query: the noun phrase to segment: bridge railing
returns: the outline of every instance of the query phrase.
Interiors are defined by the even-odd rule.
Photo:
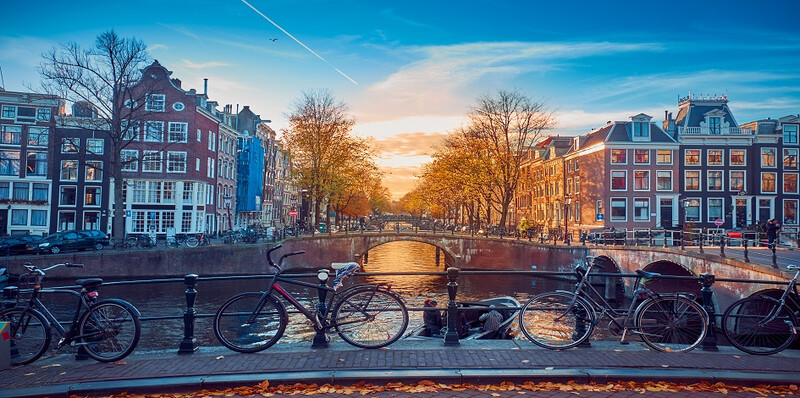
[[[198,319],[211,318],[214,313],[198,313],[195,308],[197,297],[204,297],[200,293],[208,282],[209,288],[213,288],[212,282],[221,281],[266,280],[272,278],[272,274],[201,277],[195,274],[189,274],[182,278],[169,278],[106,282],[103,286],[118,286],[133,287],[139,285],[172,284],[180,285],[185,297],[186,306],[182,315],[144,314],[140,320],[146,324],[171,320],[183,320],[183,336],[177,344],[179,353],[193,353],[199,346],[195,334],[195,324]],[[577,281],[577,272],[542,271],[538,270],[524,271],[473,271],[450,268],[445,272],[359,272],[353,278],[420,276],[436,276],[447,277],[448,285],[448,299],[446,308],[409,305],[407,309],[412,312],[439,311],[458,311],[458,288],[461,276],[503,275],[516,280],[523,277],[531,278],[533,284],[537,280],[556,280],[568,285]],[[777,286],[789,284],[784,281],[725,278],[716,278],[711,272],[696,276],[663,275],[658,279],[671,280],[679,280],[689,284],[698,284],[702,287],[697,301],[703,305],[712,320],[708,336],[702,345],[704,349],[715,350],[717,343],[717,322],[723,311],[716,311],[713,286],[718,283],[755,284]],[[0,309],[12,307],[21,301],[32,289],[7,289],[3,291]],[[599,280],[604,284],[620,278],[641,278],[634,273],[598,272],[592,274],[593,284]],[[317,273],[282,274],[287,277],[316,279]],[[458,345],[458,334],[445,336],[445,345]],[[455,330],[454,318],[448,318],[448,330]],[[79,289],[80,285],[58,286],[58,288]],[[72,315],[68,310],[62,314],[56,314],[57,317],[68,317]],[[84,359],[79,351],[75,359]],[[291,307],[290,314],[299,313]],[[685,291],[695,291],[696,286]],[[509,307],[519,311],[520,307]],[[622,309],[625,304],[619,303]]]

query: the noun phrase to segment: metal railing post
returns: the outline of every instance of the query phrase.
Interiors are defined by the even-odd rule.
[[[700,253],[704,253],[703,244],[703,235],[701,231],[697,236],[698,236],[698,240],[699,250]]]
[[[457,282],[460,269],[453,267],[447,269],[448,281],[447,287],[449,297],[447,315],[447,333],[445,334],[444,343],[445,346],[456,346],[460,345],[458,329],[458,310],[456,301],[456,297],[458,286]]]
[[[702,343],[704,351],[718,351],[716,333],[716,317],[713,299],[713,290],[711,288],[715,281],[715,275],[711,273],[704,273],[700,275],[702,287],[701,291],[704,308],[708,314],[709,318],[709,327],[705,338]]]
[[[194,336],[194,322],[196,313],[194,306],[197,294],[196,287],[198,278],[198,274],[189,274],[184,277],[184,282],[186,286],[185,295],[186,296],[187,308],[184,314],[184,337],[180,344],[178,352],[180,354],[190,354],[196,351],[198,348],[196,340]]]
[[[685,232],[686,231],[682,230],[680,232],[680,248],[681,250],[685,250]]]
[[[772,256],[772,267],[777,269],[778,268],[777,264],[776,247],[776,242],[772,241],[774,242],[769,246],[771,246]]]
[[[721,237],[720,240],[720,256],[722,257],[726,257],[725,252],[725,245],[726,247],[725,237]]]
[[[663,230],[663,247],[666,248],[668,247],[667,242],[667,231],[665,230]]]
[[[319,315],[320,321],[325,322],[327,310],[326,305],[327,290],[324,289],[327,285],[327,280],[319,282],[318,295],[319,302],[316,305]],[[318,329],[315,325],[315,334],[312,343],[312,348],[326,348],[329,346],[328,341],[328,337],[324,329]]]
[[[651,229],[648,229],[649,241],[649,247],[653,247],[654,245],[654,241],[653,234]]]
[[[743,245],[744,255],[744,261],[749,263],[750,262],[749,257],[747,241],[747,239],[743,239],[742,241]]]

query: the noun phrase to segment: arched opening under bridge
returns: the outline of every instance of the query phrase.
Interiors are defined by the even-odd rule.
[[[694,294],[698,302],[702,301],[701,290],[702,287],[699,280],[695,281],[682,279],[675,279],[658,278],[645,281],[647,288],[657,293],[670,293],[681,292]],[[642,270],[668,275],[696,277],[697,276],[693,271],[678,263],[670,260],[657,260],[646,265]]]
[[[380,268],[380,264],[390,264],[393,269],[399,272],[415,269],[422,271],[418,266],[423,265],[426,271],[441,271],[456,265],[456,255],[447,248],[438,245],[425,239],[408,236],[401,239],[384,242],[371,242],[367,250],[359,256],[357,261],[365,268],[371,268],[375,271],[383,272],[388,270]],[[379,268],[373,268],[377,263]]]
[[[605,276],[590,276],[589,281],[596,291],[602,295],[605,300],[609,301],[609,303],[621,305],[625,297],[625,287],[623,277]],[[601,255],[594,258],[595,263],[601,266],[592,268],[592,274],[597,273],[614,273],[621,274],[621,270],[618,264],[610,257]]]

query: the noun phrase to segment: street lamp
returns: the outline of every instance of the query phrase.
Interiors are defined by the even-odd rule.
[[[568,219],[571,201],[571,197],[568,195],[566,195],[564,201],[564,242],[567,244],[569,244]]]
[[[224,205],[227,210],[228,221],[229,229],[230,230],[232,231],[231,209],[231,203],[232,195],[227,193],[224,196]]]

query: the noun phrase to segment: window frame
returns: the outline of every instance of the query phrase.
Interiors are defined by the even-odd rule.
[[[761,177],[760,192],[763,194],[777,194],[777,172],[762,172],[760,173]],[[764,178],[765,174],[771,174],[773,177],[773,183],[774,189],[771,191],[765,191],[764,188],[764,184],[765,180]]]
[[[728,183],[729,191],[737,192],[742,191],[746,191],[747,189],[747,171],[745,170],[729,170]],[[742,189],[735,189],[732,183],[732,174],[734,173],[742,173]]]
[[[627,159],[627,149],[623,149],[617,148],[618,149],[611,148],[610,151],[610,164],[615,165],[626,165],[628,164]],[[623,155],[624,161],[622,162],[615,162],[615,151],[623,151],[624,157]]]
[[[700,170],[684,170],[684,182],[683,187],[684,185],[684,191],[697,192],[702,191],[702,174]],[[697,173],[697,189],[689,189],[689,187],[687,183],[688,175],[690,173]]]
[[[725,192],[725,175],[724,170],[706,170],[706,190],[710,192]],[[712,189],[710,184],[711,180],[711,173],[719,173],[720,189]]]
[[[701,166],[702,153],[702,149],[684,149],[684,166]],[[689,152],[693,152],[696,151],[697,153],[697,162],[695,163],[689,163],[688,158]]]
[[[60,165],[59,174],[59,181],[78,181],[79,171],[80,169],[78,160],[62,160]],[[74,163],[74,178],[68,178],[73,174],[68,172],[67,178],[64,178],[64,169],[72,170],[72,167],[68,168],[64,165],[68,163]]]
[[[635,191],[642,192],[650,191],[651,183],[650,185],[651,180],[650,176],[650,170],[633,170],[634,178],[633,183],[634,183],[632,187],[634,192]],[[637,189],[637,173],[645,173],[646,175],[646,187],[642,189]]]
[[[729,156],[728,154],[729,158],[728,160],[729,162],[729,166],[742,166],[746,167],[747,165],[747,149],[730,149],[728,150]],[[735,163],[734,164],[733,157],[734,152],[742,152],[742,162],[741,164]]]
[[[781,166],[782,164],[782,169],[787,170],[798,170],[798,153],[800,149],[796,148],[782,148],[782,159]],[[794,153],[794,167],[791,166],[787,167],[786,162],[787,157],[792,156],[792,155],[787,156],[786,151]]]
[[[77,201],[78,203],[77,196],[77,185],[61,185],[59,188],[59,194],[58,205],[62,207],[77,207]],[[72,188],[74,191],[74,199],[75,203],[71,204],[67,204],[63,202],[65,188]]]
[[[189,126],[187,122],[168,122],[167,139],[167,143],[188,143],[188,126]],[[173,126],[182,126],[180,133],[182,139],[178,140],[173,140]]]
[[[86,146],[87,154],[101,155],[105,154],[104,153],[105,140],[101,138],[87,138],[86,142]],[[99,147],[95,146],[99,141]],[[95,150],[99,148],[99,151]]]
[[[145,122],[143,138],[142,142],[156,142],[160,143],[164,142],[164,121],[150,120]],[[151,134],[151,126],[160,126],[160,129],[158,130],[160,133],[158,140],[151,139],[155,136]],[[153,129],[152,131],[154,132],[157,130]]]
[[[145,111],[152,112],[165,112],[166,108],[166,94],[147,94],[145,101]],[[152,105],[161,103],[160,109]]]
[[[790,124],[782,124],[782,143],[785,145],[799,145],[798,138],[798,134],[800,134],[800,128],[798,124],[794,124],[788,123]],[[787,134],[786,136],[787,130],[787,126],[794,130],[793,141],[787,141]]]
[[[686,200],[687,200],[684,213],[684,222],[688,223],[689,222],[701,222],[702,218],[702,199],[699,197],[687,197]],[[697,219],[689,220],[689,210],[688,212],[689,207],[696,207],[698,211]],[[697,206],[689,206],[689,201],[697,201]]]
[[[163,151],[157,150],[143,150],[141,160],[141,169],[143,173],[159,173],[163,172]],[[156,153],[159,154],[157,162],[159,166],[157,170],[148,170],[147,165],[154,162],[155,164],[156,160],[148,159],[148,156]]]
[[[648,165],[651,163],[650,156],[650,150],[648,149],[634,149],[633,164],[636,165]],[[644,162],[639,162],[637,158],[637,152],[644,152],[645,158],[646,156],[646,161]]]
[[[621,192],[627,191],[627,170],[611,170],[609,174],[610,176],[610,191],[614,191]],[[616,173],[623,173],[623,186],[625,186],[621,189],[617,188],[614,188],[614,180],[615,178],[614,174]]]
[[[103,193],[102,186],[92,185],[84,185],[84,201],[83,203],[85,207],[101,207],[102,203]],[[95,189],[98,191],[94,194],[98,199],[96,200],[97,204],[89,204],[87,200],[88,189]]]
[[[122,168],[122,172],[138,172],[139,168],[140,159],[139,158],[139,151],[134,149],[121,149],[120,156],[124,159],[128,158],[126,154],[134,153],[134,157],[130,159],[135,159],[134,161],[123,163]],[[132,168],[127,168],[131,165],[135,166]]]
[[[627,197],[610,197],[609,202],[610,206],[609,207],[610,211],[609,216],[609,222],[627,222],[628,217],[627,208]],[[623,218],[615,218],[614,213],[614,205],[615,201],[620,203],[620,201],[624,204],[623,209],[625,214]]]
[[[762,147],[760,150],[760,157],[761,167],[764,168],[777,168],[777,148],[773,147]],[[764,160],[765,150],[772,150],[773,152],[773,164],[772,166],[768,166],[764,165]]]
[[[725,218],[725,199],[717,197],[710,197],[706,199],[706,219],[708,223],[714,223],[717,218],[724,220]],[[711,219],[711,200],[716,201],[722,201],[719,208],[720,212],[720,216]]]
[[[672,155],[673,150],[671,149],[659,149],[657,150],[656,151],[656,165],[672,165],[673,163],[673,153]],[[659,156],[663,156],[658,153],[664,151],[666,151],[669,157],[669,162],[660,162],[659,158],[661,157]]]
[[[650,198],[646,197],[633,197],[633,222],[650,222],[651,217],[650,212],[651,214],[650,205]],[[647,204],[646,208],[646,217],[642,218],[637,217],[637,208],[636,206],[637,202],[644,202]]]
[[[794,172],[791,172],[787,173],[783,173],[782,178],[782,192],[785,194],[800,194],[800,173]],[[793,191],[787,191],[786,188],[786,179],[787,175],[791,175],[794,176],[795,182],[795,190]]]
[[[188,155],[186,151],[167,151],[167,164],[166,173],[176,173],[185,174],[188,169]],[[174,154],[178,155],[183,154],[183,170],[171,171],[171,163],[172,161],[170,156]]]
[[[800,200],[796,199],[782,199],[782,212],[783,224],[788,225],[798,225],[800,222],[798,215],[798,211],[800,211],[800,208],[797,207],[800,206]],[[793,221],[787,222],[786,219],[786,202],[795,202],[795,216]]]
[[[103,162],[96,160],[88,160],[84,162],[84,181],[89,182],[93,182],[102,181],[103,177]],[[90,178],[90,171],[92,168],[95,172],[94,178]]]
[[[673,171],[671,170],[656,170],[656,189],[654,189],[658,192],[665,192],[672,191],[673,189]],[[659,185],[658,183],[659,177],[659,173],[667,173],[669,176],[670,185],[669,183],[669,189],[659,189]]]
[[[706,165],[709,166],[725,166],[725,162],[724,155],[725,151],[722,149],[707,149],[706,152]],[[715,163],[712,163],[711,159],[712,153],[713,152],[719,152],[719,161]]]

